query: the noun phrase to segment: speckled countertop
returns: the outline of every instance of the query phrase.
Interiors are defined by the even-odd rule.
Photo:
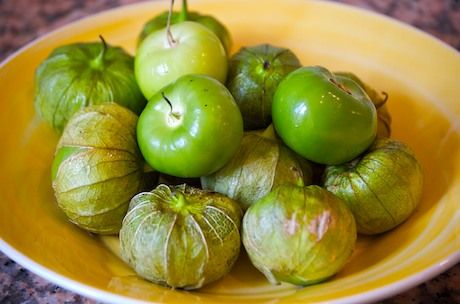
[[[81,18],[104,10],[139,1],[133,0],[63,0],[57,1],[35,0],[0,0],[0,62],[19,48],[37,37],[63,25]],[[460,1],[454,0],[334,0],[387,15],[410,24],[442,40],[460,51]],[[35,275],[21,267],[0,252],[0,303],[96,303],[91,300],[63,289]],[[460,263],[451,269],[427,282],[398,295],[380,302],[385,304],[398,303],[460,303]]]

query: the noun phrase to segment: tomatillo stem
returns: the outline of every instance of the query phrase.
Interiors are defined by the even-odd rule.
[[[108,47],[106,42],[102,35],[99,35],[102,45],[102,49],[101,51],[96,58],[92,61],[91,66],[94,68],[101,68],[103,65],[105,55]]]
[[[168,104],[170,107],[170,113],[174,112],[173,111],[172,105],[169,99],[165,96],[164,92],[161,92],[161,94],[163,98]]]
[[[176,120],[180,120],[181,116],[179,113],[173,111],[173,109],[171,101],[165,96],[164,92],[161,92],[161,94],[163,98],[168,104],[170,108],[169,118],[170,116]]]
[[[188,20],[188,13],[187,0],[183,0],[182,3],[182,7],[180,16],[179,20],[180,22]]]
[[[171,32],[170,25],[171,27],[171,20],[174,3],[174,0],[171,0],[170,3],[168,15],[166,33],[167,31],[167,36],[168,42],[170,47],[174,47],[176,43],[176,42]]]

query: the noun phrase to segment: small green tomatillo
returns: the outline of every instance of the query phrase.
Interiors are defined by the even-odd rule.
[[[279,85],[275,93],[272,108],[273,124],[278,134],[288,147],[309,160],[322,164],[341,164],[354,158],[367,149],[375,139],[377,128],[377,118],[376,109],[372,102],[364,91],[358,84],[351,82],[346,86],[340,83],[336,76],[323,67],[312,66],[299,68],[284,78]]]
[[[137,137],[142,154],[151,167],[160,172],[174,176],[187,178],[192,177],[199,177],[213,173],[225,165],[238,150],[243,134],[243,124],[240,112],[232,96],[223,84],[210,77],[201,75],[186,75],[162,89],[152,97],[140,116],[137,127]]]

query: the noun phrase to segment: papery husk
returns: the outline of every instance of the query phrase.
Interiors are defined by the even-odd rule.
[[[155,283],[175,288],[192,289],[197,289],[220,278],[229,272],[238,257],[240,249],[240,236],[239,231],[242,214],[241,210],[237,203],[224,195],[195,188],[186,185],[168,186],[161,184],[153,190],[136,195],[131,202],[120,233],[120,246],[123,259],[142,277]]]
[[[288,148],[282,142],[272,138],[268,138],[262,134],[253,132],[248,132],[244,136],[239,150],[233,158],[224,167],[213,174],[201,178],[202,188],[214,191],[224,194],[239,202],[241,207],[245,210],[256,201],[266,195],[274,188],[279,185],[289,184],[300,185],[307,185],[311,183],[312,179],[312,171],[309,162],[296,154]]]
[[[301,187],[290,185],[284,185],[276,188],[267,195],[252,205],[246,212],[243,219],[242,230],[243,243],[252,263],[273,284],[284,282],[303,286],[318,283],[337,273],[345,266],[353,251],[357,236],[355,222],[351,213],[343,201],[329,192],[316,185]]]
[[[60,133],[70,118],[80,109],[87,106],[110,102],[118,103],[139,115],[145,105],[146,101],[137,85],[134,75],[134,58],[120,47],[107,46],[104,42],[78,43],[66,45],[56,48],[37,68],[35,78],[35,108],[40,117],[49,123]]]
[[[141,190],[143,183],[143,160],[138,149],[135,134],[137,119],[135,114],[116,104],[111,103],[85,108],[79,111],[68,123],[57,146],[55,160],[53,164],[53,188],[58,205],[65,213],[71,222],[88,231],[101,234],[112,234],[117,233],[121,227],[122,220],[127,211],[130,199]]]
[[[330,166],[325,169],[324,185],[327,189],[345,201],[355,216],[359,233],[368,235],[381,233],[390,230],[402,223],[412,214],[419,203],[422,195],[423,174],[421,166],[413,152],[403,143],[393,139],[379,139],[362,156],[348,163],[337,166]]]

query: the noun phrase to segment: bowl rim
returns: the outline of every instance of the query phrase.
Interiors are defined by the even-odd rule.
[[[107,291],[102,290],[76,281],[51,270],[41,265],[20,252],[0,238],[0,250],[17,263],[34,273],[49,281],[65,288],[69,290],[98,301],[103,301],[106,303],[123,304],[127,302],[137,304],[155,303],[162,304],[161,302],[146,301],[123,296]],[[420,284],[433,277],[442,273],[460,262],[460,250],[441,261],[419,272],[413,274],[391,284],[382,286],[373,290],[355,295],[348,296],[326,302],[331,304],[350,303],[369,303],[393,296]]]
[[[106,303],[123,304],[127,302],[137,304],[162,304],[162,302],[152,302],[121,295],[111,292],[96,288],[69,278],[49,269],[30,258],[16,249],[8,243],[0,235],[0,251],[21,266],[41,277],[68,290],[92,299]],[[430,266],[394,282],[363,293],[343,297],[333,300],[329,300],[326,302],[332,304],[347,303],[372,303],[396,295],[420,284],[438,275],[454,266],[460,262],[460,248],[442,260],[434,263]],[[0,63],[0,70],[21,54],[25,52],[36,44],[72,27],[77,23],[94,19],[98,19],[101,15],[139,6],[157,5],[163,1],[149,2],[142,1],[135,3],[127,4],[105,10],[77,19],[37,37],[7,56]],[[390,17],[378,12],[350,5],[346,3],[331,2],[322,0],[309,0],[312,2],[320,3],[320,5],[341,7],[342,9],[358,11],[360,14],[371,15],[375,18],[379,18],[388,23],[392,23],[397,25],[437,44],[449,51],[459,55],[459,51],[444,41],[414,26],[397,19]]]

